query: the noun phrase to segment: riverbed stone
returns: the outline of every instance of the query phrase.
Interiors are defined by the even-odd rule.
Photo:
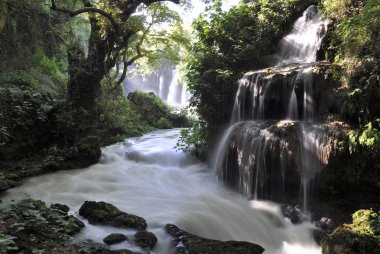
[[[146,231],[144,230],[140,230],[142,231],[138,231],[134,236],[134,240],[137,246],[141,247],[142,248],[146,248],[153,249],[155,245],[157,242],[157,237],[151,232]]]
[[[226,242],[215,240],[208,239],[197,236],[189,233],[181,229],[176,226],[168,223],[165,227],[167,233],[172,237],[173,237],[172,244],[176,249],[176,254],[219,254],[223,253],[234,254],[259,254],[263,253],[265,249],[259,245],[252,243],[241,241],[226,241]]]
[[[127,238],[124,234],[117,233],[113,233],[109,235],[104,238],[103,241],[105,243],[108,245],[110,245],[122,242],[128,239]]]
[[[80,215],[87,219],[90,224],[98,224],[112,226],[122,228],[131,228],[141,230],[146,229],[147,224],[144,218],[131,214],[129,214],[119,210],[118,208],[111,204],[101,201],[102,202],[90,201],[86,201],[79,210],[79,215]]]

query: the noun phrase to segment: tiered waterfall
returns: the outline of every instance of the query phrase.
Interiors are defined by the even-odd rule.
[[[321,69],[327,68],[327,63],[316,63],[316,54],[326,30],[327,23],[316,6],[310,6],[295,23],[290,34],[284,37],[280,44],[277,64],[273,67],[262,70],[249,72],[240,80],[231,117],[230,126],[226,131],[218,148],[214,160],[214,166],[219,177],[228,184],[249,198],[260,199],[269,199],[277,201],[289,200],[297,196],[306,209],[308,199],[313,181],[328,162],[330,154],[337,148],[337,143],[331,137],[330,128],[331,124],[323,120],[335,110],[334,106],[336,95],[331,81],[320,73]]]

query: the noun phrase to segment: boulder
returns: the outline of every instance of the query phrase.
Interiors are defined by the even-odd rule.
[[[380,244],[378,239],[373,236],[365,234],[360,234],[354,231],[353,231],[351,227],[347,225],[343,225],[335,230],[333,234],[323,239],[321,243],[322,249],[322,254],[376,254],[380,254]]]
[[[247,242],[239,241],[229,241],[225,242],[221,241],[208,239],[193,235],[185,231],[180,229],[176,226],[168,223],[165,227],[167,233],[172,237],[173,237],[172,244],[176,249],[176,254],[220,254],[224,253],[233,254],[260,254],[264,252],[264,248],[256,244]]]
[[[77,244],[76,248],[74,252],[61,252],[56,254],[68,253],[93,254],[138,254],[136,253],[126,249],[115,250],[111,250],[106,246],[102,244],[96,243],[90,240],[87,240]]]
[[[138,231],[134,236],[134,240],[137,246],[141,247],[142,248],[146,248],[153,249],[155,245],[157,242],[157,237],[151,232],[146,231],[144,230],[140,230],[142,231]]]
[[[124,234],[117,233],[113,233],[109,235],[104,238],[103,241],[105,243],[108,245],[110,245],[122,242],[128,239],[127,238]]]
[[[53,209],[60,211],[66,214],[69,212],[70,208],[66,205],[65,204],[53,203],[55,204],[51,204],[50,208]]]
[[[336,229],[332,234],[322,240],[322,254],[365,254],[369,253],[374,254],[380,254],[380,213],[376,213],[371,209],[366,210],[362,209],[355,212],[352,216],[352,224],[344,224]]]
[[[85,201],[79,210],[79,214],[88,220],[90,224],[98,224],[112,226],[122,228],[131,228],[141,230],[145,229],[147,226],[145,219],[135,215],[129,214],[119,210],[119,209],[111,204],[104,202],[89,201]]]
[[[294,224],[298,224],[302,222],[303,218],[301,210],[294,206],[287,204],[283,204],[285,205],[281,205],[281,210],[284,216],[290,219],[290,221]]]

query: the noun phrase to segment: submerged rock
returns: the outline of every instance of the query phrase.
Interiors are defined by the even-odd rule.
[[[112,226],[122,228],[132,228],[141,230],[146,228],[147,224],[145,220],[141,217],[135,215],[129,214],[119,210],[119,209],[111,204],[104,202],[86,201],[79,210],[79,214],[88,220],[90,224],[99,224]]]
[[[134,236],[134,240],[137,246],[141,247],[142,248],[146,248],[153,249],[155,245],[157,242],[157,237],[151,232],[147,232],[149,231],[141,230],[143,231],[138,231]]]
[[[122,242],[128,239],[127,238],[124,234],[116,233],[112,233],[114,234],[111,234],[107,236],[103,239],[103,242],[107,244],[108,245],[110,245]]]
[[[221,241],[208,239],[193,235],[185,231],[180,229],[174,225],[168,224],[165,228],[168,234],[173,237],[172,244],[176,249],[176,254],[220,254],[224,253],[233,254],[260,254],[264,252],[264,248],[256,244],[247,242],[239,241],[229,241],[225,242]]]

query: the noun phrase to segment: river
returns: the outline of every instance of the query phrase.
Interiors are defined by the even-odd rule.
[[[171,253],[169,236],[162,230],[166,223],[172,223],[189,232],[207,238],[222,240],[234,240],[254,242],[263,246],[268,254],[312,254],[321,253],[320,247],[315,244],[311,235],[312,224],[308,223],[294,225],[283,217],[277,204],[261,201],[249,201],[241,195],[227,189],[216,177],[214,171],[191,155],[178,151],[174,148],[178,139],[180,129],[151,132],[141,137],[128,139],[123,142],[103,148],[99,163],[83,169],[67,170],[31,178],[19,187],[8,190],[3,198],[4,202],[29,197],[42,200],[48,204],[55,203],[63,203],[69,205],[71,214],[76,214],[85,200],[110,202],[123,211],[144,217],[148,224],[148,230],[156,234],[159,240],[152,253],[163,254]],[[99,242],[110,233],[120,232],[133,235],[133,230],[118,229],[111,227],[89,225],[84,219],[86,226],[76,239],[90,239]],[[115,249],[126,248],[137,251],[142,251],[128,241],[111,247]]]

